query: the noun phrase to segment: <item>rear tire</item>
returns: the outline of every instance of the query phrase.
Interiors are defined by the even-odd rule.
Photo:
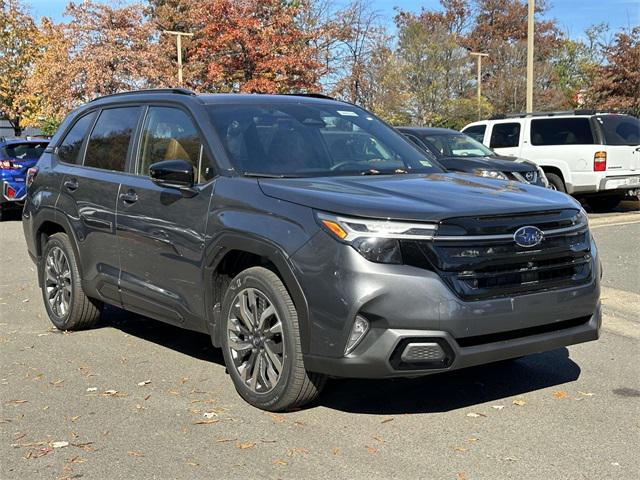
[[[231,281],[223,300],[222,315],[221,342],[226,366],[237,391],[243,399],[255,407],[269,411],[285,411],[298,408],[314,400],[320,393],[326,382],[324,375],[306,371],[302,354],[297,311],[285,286],[275,273],[263,267],[252,267],[241,272]]]
[[[73,248],[66,234],[62,233],[56,233],[50,237],[45,245],[42,257],[41,279],[43,300],[50,319],[59,330],[79,330],[91,328],[100,317],[102,304],[98,301],[87,297],[83,291],[78,267]]]
[[[618,206],[620,202],[624,199],[624,195],[611,195],[607,196],[594,196],[586,198],[586,202],[593,212],[604,212],[609,211],[613,209]]]
[[[566,187],[561,177],[554,173],[550,173],[544,172],[549,182],[549,189],[556,190],[561,192],[566,193]]]

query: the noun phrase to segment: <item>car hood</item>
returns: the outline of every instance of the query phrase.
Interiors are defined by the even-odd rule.
[[[523,172],[536,170],[536,166],[530,162],[518,159],[515,157],[506,157],[502,156],[494,157],[471,157],[449,156],[438,158],[438,160],[445,168],[450,170],[471,171],[478,169],[489,170],[494,170],[506,172]]]
[[[262,190],[267,196],[325,211],[346,215],[419,221],[437,221],[450,217],[532,212],[568,208],[579,208],[577,202],[565,194],[518,182],[511,182],[451,173],[435,173],[420,175],[415,174],[354,177],[327,177],[296,179],[260,179],[259,183]]]

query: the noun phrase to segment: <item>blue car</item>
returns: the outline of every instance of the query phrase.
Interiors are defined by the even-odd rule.
[[[3,214],[8,210],[22,207],[26,192],[26,178],[28,169],[34,166],[48,144],[48,140],[41,138],[18,138],[6,139],[0,136],[0,220],[2,220]]]

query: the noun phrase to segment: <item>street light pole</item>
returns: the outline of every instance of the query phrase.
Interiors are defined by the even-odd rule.
[[[182,36],[191,37],[195,34],[189,33],[166,30],[161,33],[173,35],[176,37],[177,58],[178,68],[178,85],[182,87],[183,81],[183,77],[182,54]]]
[[[533,112],[533,95],[534,55],[534,31],[535,25],[534,21],[535,7],[535,0],[528,0],[528,23],[527,46],[527,72],[526,95],[526,112]]]
[[[488,57],[488,54],[484,53],[476,52],[470,52],[469,51],[470,55],[476,56],[477,60],[477,92],[478,114],[478,119],[481,119],[481,75],[481,71],[482,57]]]

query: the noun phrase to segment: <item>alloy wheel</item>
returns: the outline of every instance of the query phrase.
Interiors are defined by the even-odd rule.
[[[283,372],[284,358],[284,338],[281,320],[271,300],[260,290],[253,288],[245,288],[236,295],[232,304],[227,323],[227,332],[228,348],[233,360],[233,367],[239,376],[249,389],[256,393],[267,393],[275,387]]]
[[[55,246],[48,252],[45,263],[45,284],[46,298],[50,308],[55,315],[60,318],[64,318],[69,311],[72,296],[71,273],[70,264],[66,254],[60,247]]]

